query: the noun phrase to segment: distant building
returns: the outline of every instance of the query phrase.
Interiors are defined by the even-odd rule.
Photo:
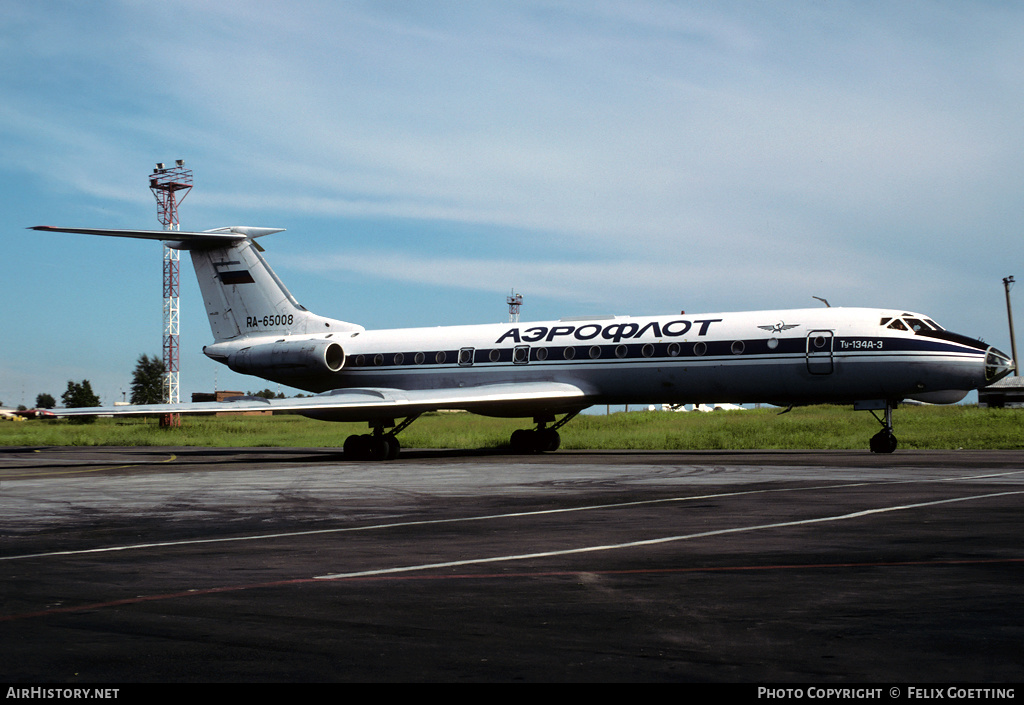
[[[1008,376],[985,388],[979,389],[978,394],[979,405],[999,408],[1008,406],[1015,407],[1024,406],[1024,377],[1016,376]]]
[[[713,404],[697,404],[691,405],[693,411],[704,412],[722,411],[727,410],[742,411],[747,409],[739,405],[728,403],[715,403]],[[668,404],[663,404],[658,407],[654,405],[650,405],[647,410],[651,411],[662,410],[662,411],[685,412],[690,411],[685,404],[676,405]]]
[[[245,396],[245,393],[240,391],[219,391],[212,393],[193,392],[192,396],[192,402],[204,402],[223,401],[230,398]],[[271,410],[261,411],[251,411],[242,412],[234,411],[220,411],[213,414],[216,416],[224,416],[241,415],[254,416],[259,415],[268,416],[273,414]]]

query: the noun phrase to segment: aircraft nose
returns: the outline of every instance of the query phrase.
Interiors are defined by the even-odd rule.
[[[1013,372],[1015,368],[1015,363],[1008,355],[993,347],[989,347],[986,354],[985,365],[985,376],[987,385],[993,383]]]

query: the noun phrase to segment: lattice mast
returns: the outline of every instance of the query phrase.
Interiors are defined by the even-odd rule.
[[[523,298],[520,294],[515,293],[514,289],[507,298],[506,300],[509,307],[509,322],[519,322],[520,310],[522,304]]]
[[[165,368],[164,383],[164,403],[180,403],[179,372],[179,320],[180,250],[173,249],[165,245],[163,249],[163,359]],[[187,196],[193,185],[193,172],[184,167],[184,161],[179,159],[173,168],[165,168],[164,163],[158,163],[149,178],[151,190],[156,199],[158,219],[164,230],[179,230],[178,204]],[[180,425],[180,414],[167,414],[160,420],[163,426],[176,426]]]

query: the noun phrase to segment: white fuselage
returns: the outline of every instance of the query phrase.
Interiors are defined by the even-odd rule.
[[[242,371],[312,392],[354,387],[416,389],[469,387],[490,384],[534,382],[565,382],[585,390],[588,404],[630,404],[727,402],[788,404],[913,399],[950,403],[992,380],[990,348],[984,343],[943,331],[925,317],[896,310],[852,308],[809,309],[639,317],[624,316],[430,328],[349,331],[319,335],[261,335],[255,330],[242,340],[220,342],[205,349],[209,356],[224,361],[245,347],[330,339],[344,350],[344,364],[336,371],[267,366]],[[908,321],[928,321],[916,333]]]

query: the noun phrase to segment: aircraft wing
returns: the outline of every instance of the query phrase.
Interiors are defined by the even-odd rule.
[[[462,410],[497,416],[529,416],[544,413],[561,413],[589,406],[584,390],[572,384],[551,382],[532,382],[484,385],[469,387],[416,390],[384,388],[359,388],[341,389],[309,397],[267,400],[260,397],[236,397],[221,401],[188,403],[52,409],[56,416],[148,416],[170,414],[208,414],[220,412],[249,412],[256,411],[295,412],[325,420],[344,421],[367,421],[377,419],[398,418],[433,410]]]

